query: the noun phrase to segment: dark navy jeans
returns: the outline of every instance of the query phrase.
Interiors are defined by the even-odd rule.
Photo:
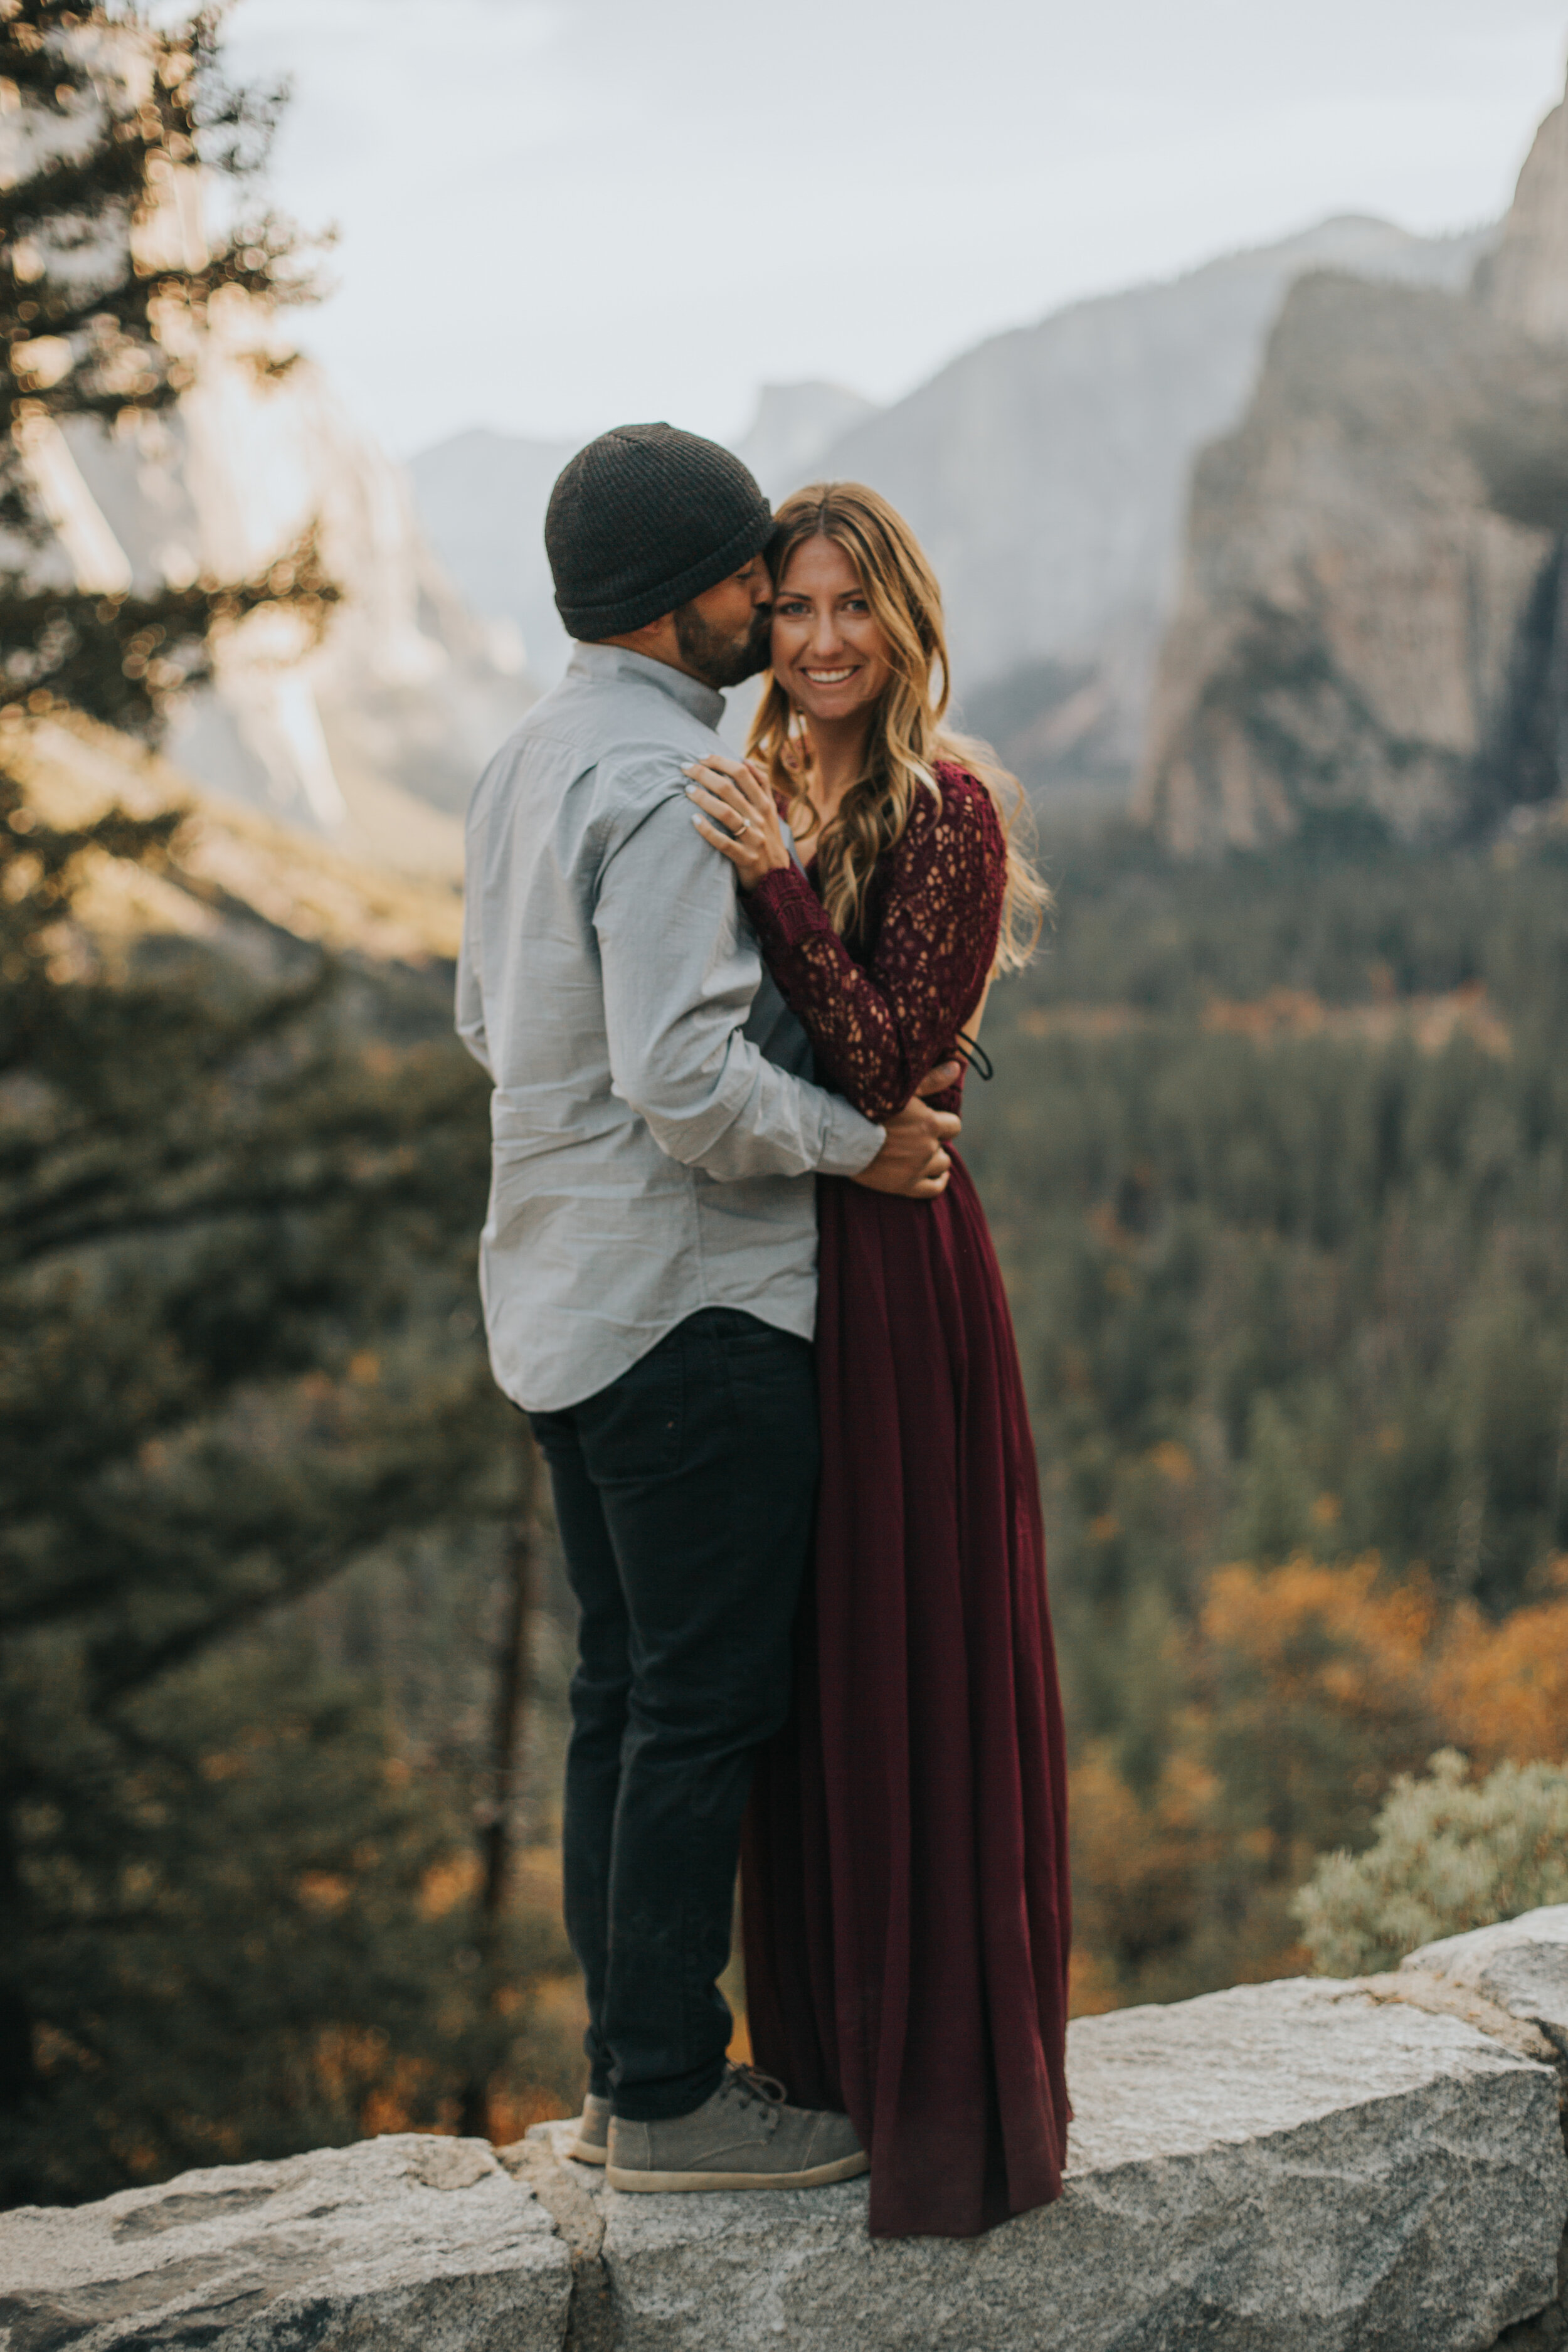
[[[629,2120],[657,2120],[690,2113],[719,2086],[732,2021],[716,1981],[729,1957],[740,1830],[756,1752],[788,1712],[792,1632],[807,1551],[819,1453],[811,1346],[735,1309],[704,1309],[681,1323],[619,1380],[580,1405],[529,1416],[548,1464],[570,1581],[582,1612],[563,1810],[566,1927],[587,1983],[590,2087]]]

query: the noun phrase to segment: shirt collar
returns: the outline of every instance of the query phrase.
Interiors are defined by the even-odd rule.
[[[616,677],[648,684],[672,698],[706,726],[716,730],[726,710],[723,696],[698,679],[662,662],[619,646],[577,643],[569,666],[569,674],[604,684]]]

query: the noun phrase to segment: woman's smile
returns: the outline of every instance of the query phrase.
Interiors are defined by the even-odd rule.
[[[869,716],[891,676],[886,641],[851,562],[836,541],[821,536],[805,541],[794,550],[775,594],[771,641],[772,667],[794,704],[810,720],[828,724]]]

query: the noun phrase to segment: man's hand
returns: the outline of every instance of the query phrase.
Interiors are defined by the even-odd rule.
[[[915,1199],[932,1199],[947,1190],[952,1164],[944,1146],[956,1138],[962,1125],[956,1115],[932,1110],[922,1097],[947,1090],[960,1076],[958,1063],[944,1063],[930,1073],[906,1108],[883,1121],[887,1139],[877,1157],[852,1180],[872,1190]]]

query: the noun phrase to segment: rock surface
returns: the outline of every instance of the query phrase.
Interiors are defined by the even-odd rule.
[[[353,422],[319,367],[301,359],[276,386],[259,388],[245,354],[254,331],[242,313],[198,345],[196,383],[170,418],[109,439],[73,421],[62,436],[62,459],[77,475],[71,503],[94,512],[130,576],[143,586],[202,571],[222,579],[253,577],[315,520],[329,572],[344,593],[317,648],[267,614],[238,631],[216,667],[213,684],[194,695],[170,731],[170,755],[200,781],[359,856],[424,869],[428,848],[420,819],[435,808],[459,821],[479,770],[534,699],[516,632],[479,621],[467,608],[419,532],[407,478]]]
[[[1559,104],[1542,121],[1518,182],[1515,197],[1497,247],[1477,268],[1476,289],[1479,299],[1501,319],[1548,342],[1568,343],[1568,105]]]
[[[525,2352],[563,2344],[572,2286],[571,2260],[545,2210],[481,2142],[402,2134],[289,2159],[191,2172],[158,2188],[126,2191],[85,2209],[24,2209],[0,2220],[0,2345],[14,2352],[100,2352],[128,2346],[221,2347],[225,2352],[362,2346],[369,2352]]]
[[[1562,736],[1554,715],[1563,686],[1560,518],[1568,459],[1568,355],[1533,343],[1464,298],[1404,289],[1380,290],[1326,274],[1305,280],[1290,296],[1272,340],[1258,392],[1241,429],[1205,453],[1194,471],[1185,582],[1161,656],[1137,808],[1179,855],[1263,846],[1297,832],[1310,816],[1364,810],[1405,839],[1452,834],[1521,802],[1548,802],[1561,790]]]
[[[1552,2072],[1453,2017],[1326,1982],[1282,1982],[1077,2022],[1068,2064],[1078,2112],[1063,2200],[973,2242],[868,2240],[864,2185],[750,2198],[620,2196],[563,2155],[562,2127],[542,2126],[497,2162],[480,2143],[400,2137],[310,2157],[197,2174],[77,2210],[31,2210],[0,2218],[0,2342],[11,2352],[105,2352],[140,2343],[250,2352],[361,2344],[384,2352],[1478,2352],[1551,2302],[1568,2189]]]
[[[1184,580],[1159,663],[1135,809],[1180,855],[1266,846],[1320,817],[1367,813],[1408,840],[1488,829],[1520,809],[1521,827],[1568,804],[1568,582],[1563,538],[1568,512],[1568,120],[1559,108],[1542,129],[1497,252],[1469,293],[1368,286],[1320,273],[1295,286],[1278,321],[1253,401],[1239,428],[1205,452],[1194,471]]]
[[[1468,2002],[1473,2017],[1483,2003],[1498,2017],[1505,2017],[1554,2056],[1568,2136],[1568,1905],[1542,1907],[1509,1920],[1437,1941],[1407,1956],[1398,1971],[1380,1982],[1394,1989],[1405,1984],[1446,1987]],[[1552,2305],[1535,2317],[1504,2332],[1499,2352],[1563,2352],[1568,2346],[1568,2240],[1566,2236],[1559,2256],[1558,2293]]]
[[[1567,2189],[1550,2074],[1503,2053],[1471,2028],[1313,1983],[1284,1983],[1078,2021],[1071,2030],[1069,2075],[1078,2116],[1064,2200],[971,2244],[868,2242],[862,2187],[765,2199],[642,2200],[606,2192],[604,2254],[620,2315],[619,2352],[740,2352],[783,2344],[825,2352],[943,2347],[943,2352],[1089,2352],[1206,2345],[1425,2352],[1490,2345],[1501,2327],[1549,2300]]]
[[[1542,1907],[1510,1920],[1435,1942],[1406,1957],[1400,1972],[1425,1971],[1476,1992],[1508,2013],[1538,2028],[1563,2060],[1568,2063],[1568,1905]]]

